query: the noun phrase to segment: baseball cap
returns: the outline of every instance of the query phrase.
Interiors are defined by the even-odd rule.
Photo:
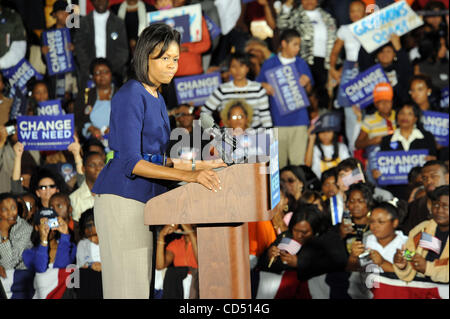
[[[338,112],[329,112],[320,116],[315,125],[315,127],[312,132],[314,135],[314,133],[318,133],[326,131],[330,131],[339,132],[341,129],[341,118]]]
[[[385,82],[381,82],[376,85],[373,92],[374,103],[379,101],[382,100],[387,100],[391,101],[393,98],[393,89],[390,83]]]
[[[39,225],[40,223],[41,218],[49,218],[47,219],[57,218],[58,216],[56,212],[53,209],[49,208],[44,208],[35,213],[33,221],[34,223],[34,225]]]

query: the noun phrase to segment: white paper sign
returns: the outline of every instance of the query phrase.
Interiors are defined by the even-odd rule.
[[[351,24],[350,28],[353,34],[357,37],[361,44],[369,54],[390,41],[390,37],[394,33],[401,36],[422,25],[423,25],[423,21],[410,7],[405,1],[399,1],[373,13],[366,17],[358,21]]]

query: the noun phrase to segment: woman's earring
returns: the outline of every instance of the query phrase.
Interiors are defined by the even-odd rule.
[[[283,212],[287,213],[289,210],[289,206],[287,205],[285,205],[283,209]]]

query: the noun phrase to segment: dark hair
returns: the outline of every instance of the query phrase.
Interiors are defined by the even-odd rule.
[[[381,209],[385,211],[390,215],[392,220],[398,219],[400,218],[399,215],[397,208],[397,207],[388,202],[382,202],[375,205],[372,210],[373,211],[376,209]]]
[[[416,123],[417,128],[418,128],[423,131],[423,127],[421,122],[422,112],[419,106],[418,107],[416,103],[406,103],[401,106],[396,113],[395,116],[396,123],[398,123],[398,117],[401,110],[408,107],[411,108],[417,120]]]
[[[327,179],[331,177],[335,177],[336,180],[337,178],[337,171],[336,167],[333,167],[329,169],[323,172],[322,172],[321,176],[321,180],[320,181],[322,185]]]
[[[287,165],[289,166],[286,166],[280,170],[280,177],[283,172],[288,171],[292,172],[303,184],[304,186],[304,190],[307,185],[307,181],[303,169],[299,166],[291,165]]]
[[[68,206],[71,206],[71,201],[69,195],[64,193],[58,192],[60,193],[56,193],[51,196],[49,200],[49,204],[54,198],[61,198],[65,200]]]
[[[420,175],[422,168],[423,167],[417,166],[415,167],[413,167],[408,174],[408,183],[414,185],[418,186],[416,182],[417,177]]]
[[[357,191],[361,192],[365,200],[368,210],[370,211],[374,205],[374,201],[373,197],[374,193],[374,190],[372,186],[366,183],[359,182],[359,183],[354,184],[350,185],[349,189],[346,192],[346,202],[348,202],[350,198],[351,193],[355,191]]]
[[[16,203],[17,207],[18,205],[17,196],[14,195],[14,194],[7,192],[3,193],[1,193],[0,196],[0,203],[7,199],[13,199]]]
[[[347,158],[339,163],[336,167],[336,179],[341,170],[347,170],[351,169],[352,171],[357,168],[358,168],[358,164],[360,165],[362,172],[364,176],[365,180],[367,180],[367,178],[364,171],[362,162],[359,160],[355,158]]]
[[[299,32],[295,29],[286,29],[281,33],[279,41],[280,41],[280,45],[283,40],[287,42],[288,43],[294,38],[301,38],[301,36]]]
[[[288,200],[288,204],[287,204],[290,211],[295,211],[295,210],[297,207],[298,203],[294,196],[289,193],[286,185],[282,184],[280,184],[280,191]]]
[[[251,69],[252,65],[250,60],[250,56],[249,54],[240,52],[236,52],[230,56],[229,63],[228,67],[230,67],[233,60],[235,60],[245,65],[250,69]]]
[[[319,200],[322,207],[324,206],[323,203],[321,195],[319,192],[311,190],[305,190],[299,200],[300,202],[300,204],[313,204],[308,202],[312,200],[312,202]]]
[[[436,189],[428,194],[428,198],[429,197],[431,201],[437,201],[442,196],[450,196],[449,193],[449,185],[443,185],[436,188]]]
[[[44,178],[49,178],[53,180],[57,186],[60,192],[64,193],[68,193],[68,188],[61,175],[58,174],[46,168],[42,168],[32,175],[30,182],[30,192],[35,193],[38,188],[39,182]],[[40,205],[40,200],[39,203]]]
[[[86,237],[85,234],[86,224],[90,221],[94,221],[95,224],[94,213],[94,212],[93,208],[92,208],[85,210],[81,215],[81,216],[79,220],[79,231],[80,239],[82,239]]]
[[[415,81],[421,81],[425,82],[426,86],[430,89],[434,88],[433,87],[432,80],[428,75],[422,74],[417,74],[412,77],[409,83],[409,87],[411,88],[412,83]]]
[[[101,157],[102,157],[102,154],[98,153],[100,152],[95,152],[91,151],[93,152],[87,152],[83,157],[83,166],[86,166],[86,164],[89,158],[93,156],[97,155]]]
[[[444,174],[448,174],[449,172],[448,166],[445,163],[445,162],[438,160],[429,160],[431,161],[427,161],[423,166],[422,169],[427,167],[432,166],[438,165],[444,173]]]
[[[94,75],[94,71],[95,67],[99,66],[100,65],[104,65],[108,67],[111,72],[112,72],[112,66],[110,62],[105,58],[99,57],[101,58],[95,58],[91,63],[89,69],[91,75]]]
[[[103,143],[99,140],[94,138],[91,138],[85,142],[82,147],[83,153],[84,154],[90,153],[89,152],[89,150],[90,146],[94,145],[100,147],[106,155],[105,148],[105,147]]]
[[[317,137],[315,141],[315,144],[318,148],[320,152],[321,156],[320,155],[321,161],[327,162],[331,162],[335,160],[339,157],[339,144],[338,140],[339,136],[337,132],[331,130],[329,130],[333,132],[333,138],[332,142],[333,148],[333,154],[331,159],[327,160],[324,153],[322,148],[322,144],[318,135],[323,132],[325,132],[326,131],[322,131],[317,133]]]
[[[366,7],[366,3],[364,1],[360,0],[352,0],[350,4],[350,6],[354,3],[359,3],[363,5],[365,9]]]
[[[154,54],[158,46],[162,44],[159,54],[152,59],[158,59],[162,57],[168,49],[169,45],[174,42],[180,45],[180,33],[164,23],[155,23],[144,29],[138,39],[135,49],[134,56],[132,60],[132,64],[134,69],[134,75],[136,80],[153,87],[155,86],[148,77],[148,67],[149,69],[148,60],[150,55]]]
[[[424,6],[424,10],[427,11],[432,11],[436,9],[441,10],[446,10],[445,4],[439,1],[430,1]]]
[[[323,234],[325,222],[324,224],[323,214],[317,207],[316,205],[310,204],[300,204],[294,212],[289,223],[288,229],[291,234],[294,226],[300,222],[305,221],[309,223],[313,231],[314,235],[318,235]]]

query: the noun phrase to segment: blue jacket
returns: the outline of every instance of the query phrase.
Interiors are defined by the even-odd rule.
[[[270,108],[273,124],[275,126],[281,127],[290,126],[305,126],[309,125],[309,117],[306,107],[286,115],[281,115],[278,109],[274,107],[274,97],[270,95]],[[268,82],[265,73],[266,71],[271,69],[283,65],[277,55],[274,55],[267,59],[264,63],[256,80],[256,81],[261,82]],[[314,84],[314,80],[308,65],[302,58],[296,57],[295,65],[300,76],[304,74],[310,78],[312,87]]]
[[[144,154],[164,154],[170,138],[170,124],[164,100],[160,94],[157,99],[148,93],[141,83],[135,80],[130,80],[112,97],[111,105],[109,146],[115,153],[114,158],[103,168],[94,185],[92,192],[96,194],[112,194],[146,203],[150,199],[163,193],[167,190],[160,180],[148,179],[132,174],[133,169],[138,162],[143,159]]]
[[[48,248],[44,246],[41,245],[25,250],[22,255],[24,263],[28,269],[33,270],[39,273],[43,273],[47,270],[49,261]],[[54,263],[52,268],[65,268],[69,265],[75,263],[76,259],[76,245],[70,241],[70,234],[61,234],[61,237],[59,241]]]

